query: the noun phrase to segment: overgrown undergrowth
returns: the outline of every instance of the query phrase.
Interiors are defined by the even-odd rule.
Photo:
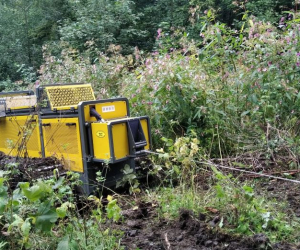
[[[289,155],[294,163],[299,164],[296,156],[299,148],[299,122],[298,124],[300,93],[299,77],[300,69],[300,52],[299,41],[300,33],[297,20],[298,13],[294,13],[295,18],[286,23],[285,29],[281,30],[267,22],[256,21],[254,17],[244,16],[240,30],[233,30],[220,23],[214,21],[214,14],[211,10],[199,24],[202,28],[199,32],[202,39],[200,44],[189,39],[188,34],[183,34],[176,47],[166,49],[163,44],[169,37],[162,32],[157,39],[161,46],[152,54],[146,56],[136,48],[133,56],[124,57],[120,54],[119,47],[112,44],[109,50],[110,58],[100,52],[96,61],[91,63],[90,58],[71,49],[64,49],[60,58],[52,56],[46,46],[44,50],[44,63],[40,70],[40,85],[56,82],[79,82],[92,83],[97,93],[98,99],[121,95],[129,98],[133,115],[147,115],[151,118],[152,136],[155,147],[161,146],[161,137],[172,138],[196,134],[208,157],[213,158],[260,152],[266,157],[271,158],[279,154]]]
[[[252,183],[241,183],[231,176],[224,175],[211,165],[202,163],[215,161],[235,167],[257,171],[294,170],[299,168],[300,139],[299,135],[300,69],[300,30],[296,12],[294,20],[287,22],[283,31],[268,23],[256,21],[254,17],[244,16],[240,30],[233,30],[214,20],[212,10],[200,25],[201,42],[197,43],[189,39],[188,34],[183,34],[175,48],[162,47],[169,38],[162,32],[157,39],[158,50],[145,57],[137,48],[132,56],[125,57],[121,55],[118,46],[110,45],[110,58],[101,52],[95,61],[73,49],[66,47],[59,58],[51,55],[50,48],[44,47],[44,63],[40,70],[39,84],[58,82],[79,82],[92,83],[96,90],[98,99],[121,95],[129,97],[133,114],[150,116],[153,141],[160,154],[155,160],[151,173],[161,179],[159,190],[147,194],[148,199],[158,204],[159,218],[175,219],[180,208],[187,208],[204,215],[212,229],[243,235],[264,233],[274,242],[282,241],[299,242],[299,219],[292,213],[285,213],[287,204],[257,194]],[[55,249],[120,249],[122,232],[112,230],[113,222],[119,220],[121,209],[114,197],[108,197],[108,207],[103,207],[100,199],[91,196],[93,206],[87,216],[82,216],[76,205],[72,191],[72,185],[76,184],[76,179],[62,179],[31,183],[20,183],[16,190],[9,190],[7,183],[7,174],[3,172],[0,179],[0,221],[2,229],[0,248]],[[141,191],[135,182],[132,192]],[[210,181],[198,179],[204,174]],[[206,187],[201,189],[201,183],[205,183]]]
[[[38,180],[31,182],[18,183],[14,189],[11,188],[12,171],[6,171],[0,170],[0,225],[1,229],[0,240],[0,249],[55,249],[59,250],[66,249],[122,249],[120,242],[123,233],[119,230],[114,230],[109,227],[110,224],[117,221],[121,218],[119,206],[117,204],[117,200],[110,196],[107,197],[108,205],[104,208],[100,199],[94,196],[86,197],[79,197],[75,190],[76,186],[81,185],[78,177],[75,173],[70,173],[65,177],[58,178],[54,177],[48,180]]]

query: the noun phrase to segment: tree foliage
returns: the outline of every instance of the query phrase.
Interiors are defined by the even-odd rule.
[[[230,26],[240,27],[240,22],[244,13],[251,14],[262,20],[278,24],[281,12],[297,8],[297,4],[287,0],[255,0],[251,1],[207,0],[167,0],[163,1],[153,0],[148,1],[126,0],[8,0],[0,2],[0,51],[1,55],[0,70],[0,81],[10,80],[14,81],[24,79],[24,71],[33,72],[42,64],[42,46],[47,44],[52,46],[52,51],[55,55],[59,55],[62,49],[60,41],[65,41],[64,46],[70,46],[82,52],[89,52],[93,61],[98,51],[105,52],[111,44],[119,45],[123,54],[129,54],[133,52],[135,47],[147,52],[159,49],[157,42],[157,30],[161,30],[169,40],[170,47],[176,47],[178,37],[185,33],[192,39],[201,41],[200,33],[202,26],[202,20],[208,8],[214,10],[216,19]]]
[[[41,47],[46,42],[56,42],[59,38],[58,29],[60,20],[61,20],[70,14],[68,11],[68,2],[65,0],[62,1],[58,0],[29,0],[11,0],[0,3],[0,51],[1,55],[0,70],[0,81],[9,78],[13,80],[20,80],[22,77],[22,65],[24,65],[28,68],[33,67],[34,69],[38,68],[41,63],[42,57],[42,52]]]
[[[93,46],[98,50],[103,51],[107,49],[110,44],[118,44],[122,45],[124,53],[130,53],[137,44],[136,40],[142,39],[145,33],[143,30],[138,29],[137,24],[140,19],[141,14],[135,14],[132,9],[133,4],[131,1],[123,0],[118,1],[96,0],[89,0],[85,1],[75,1],[71,3],[71,7],[75,16],[71,19],[66,19],[60,29],[61,39],[70,43],[73,47],[82,51],[86,49],[90,41],[93,41]]]

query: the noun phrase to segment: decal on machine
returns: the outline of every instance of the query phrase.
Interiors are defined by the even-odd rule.
[[[102,138],[104,138],[106,134],[104,133],[106,132],[101,131],[97,131],[96,133],[97,137]]]
[[[105,113],[110,112],[114,112],[115,110],[115,106],[113,105],[109,106],[103,106],[102,108],[102,112]]]

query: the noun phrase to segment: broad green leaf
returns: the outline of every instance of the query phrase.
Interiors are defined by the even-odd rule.
[[[22,223],[21,230],[23,235],[25,236],[29,236],[29,231],[30,233],[31,227],[30,218],[27,218],[23,224]]]
[[[126,164],[123,171],[125,175],[127,175],[133,173],[134,170],[128,165]]]
[[[5,210],[6,206],[8,203],[8,199],[5,197],[0,197],[0,214],[2,214]]]
[[[42,182],[40,182],[30,187],[29,188],[29,183],[25,183],[21,185],[20,186],[24,195],[31,201],[33,202],[38,200],[42,197],[43,197],[45,193],[47,193],[51,192],[52,188],[48,185]]]
[[[70,241],[69,236],[65,236],[59,243],[57,247],[57,250],[70,250]]]
[[[61,177],[56,181],[55,185],[51,188],[55,190],[56,189],[57,189],[62,185],[65,178],[64,177]]]
[[[58,218],[58,216],[55,210],[53,209],[49,210],[46,213],[36,216],[36,218],[35,225],[36,223],[36,228],[44,232],[50,232],[51,228]]]
[[[116,205],[117,201],[116,199],[112,200],[108,203],[107,207],[109,208],[109,209],[114,207]]]
[[[67,211],[67,207],[58,207],[57,209],[56,207],[56,212],[59,218],[64,218],[66,215]]]
[[[14,221],[9,225],[8,230],[8,231],[12,231],[10,230],[14,227],[20,227],[24,222],[24,221],[19,215],[15,214],[13,215]]]
[[[253,188],[249,186],[243,186],[244,191],[249,193],[253,193]]]
[[[35,201],[39,199],[43,196],[44,192],[44,191],[40,186],[36,185],[33,186],[29,188],[26,188],[22,189],[23,192],[26,197],[31,201]]]

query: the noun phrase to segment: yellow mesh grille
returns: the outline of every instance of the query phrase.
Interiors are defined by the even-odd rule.
[[[54,108],[58,109],[63,108],[76,107],[80,101],[86,101],[95,100],[94,94],[91,85],[72,85],[70,86],[61,86],[49,87],[45,87],[50,103],[51,107]]]

